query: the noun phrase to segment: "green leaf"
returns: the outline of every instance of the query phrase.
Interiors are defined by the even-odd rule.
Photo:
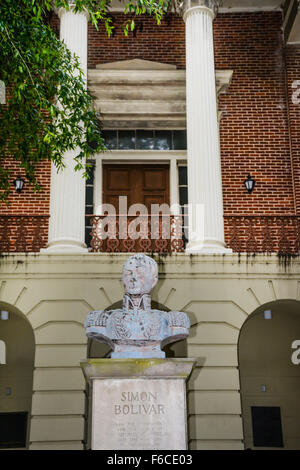
[[[6,201],[10,190],[10,173],[6,163],[8,158],[13,158],[23,169],[29,182],[36,190],[40,187],[36,174],[36,167],[43,160],[52,161],[57,168],[62,169],[64,165],[64,154],[69,150],[79,149],[75,159],[75,169],[86,171],[86,161],[96,152],[104,152],[105,148],[97,113],[93,109],[93,99],[88,91],[78,58],[73,56],[64,43],[59,40],[50,26],[46,24],[45,17],[56,8],[69,8],[69,0],[0,0],[0,39],[1,43],[0,66],[0,76],[7,86],[7,106],[1,106],[0,133],[0,201]],[[95,27],[102,23],[108,35],[112,33],[114,26],[109,12],[110,0],[74,0],[76,12],[87,11]],[[146,13],[154,16],[158,24],[170,4],[164,0],[139,0],[135,2],[128,0],[125,5],[124,12],[135,16]],[[129,31],[134,31],[136,25],[134,17],[130,17],[123,25],[124,36],[128,36]],[[93,141],[93,149],[89,143]]]

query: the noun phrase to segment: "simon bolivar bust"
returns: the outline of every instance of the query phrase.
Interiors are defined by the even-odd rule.
[[[88,314],[85,323],[86,333],[88,337],[110,345],[113,350],[111,358],[164,358],[165,354],[161,349],[167,344],[188,337],[190,324],[187,314],[183,312],[165,311],[151,309],[151,292],[158,280],[158,272],[157,263],[151,258],[143,254],[135,254],[126,261],[123,267],[123,281],[125,292],[122,309],[93,311]]]

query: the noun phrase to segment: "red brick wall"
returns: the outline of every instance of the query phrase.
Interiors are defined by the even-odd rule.
[[[39,184],[42,186],[42,191],[35,193],[26,180],[24,173],[16,162],[11,158],[7,158],[6,166],[11,170],[11,191],[8,200],[8,206],[0,201],[0,252],[15,251],[39,251],[40,248],[46,246],[48,238],[49,207],[50,201],[50,177],[51,167],[50,162],[44,162],[39,164],[36,170]],[[13,181],[20,174],[25,180],[25,184],[21,193],[15,192]]]
[[[262,13],[220,15],[215,22],[215,45],[216,67],[222,69],[233,69],[233,80],[227,95],[221,96],[220,107],[223,112],[221,124],[221,144],[224,206],[225,215],[234,214],[294,214],[294,201],[289,142],[283,50],[280,13],[266,12]],[[256,187],[252,194],[248,195],[243,185],[249,171],[256,181]]]
[[[177,65],[180,68],[185,68],[185,26],[183,21],[180,17],[171,15],[168,22],[165,18],[160,26],[157,25],[154,19],[148,16],[139,17],[136,22],[137,29],[136,38],[132,32],[125,38],[122,26],[125,20],[125,16],[120,13],[115,13],[113,17],[114,21],[115,31],[113,37],[108,38],[104,29],[101,25],[98,32],[90,23],[88,37],[89,43],[88,64],[88,68],[95,68],[97,64],[129,59],[138,58]]]
[[[20,246],[18,251],[37,251],[40,246],[45,247],[48,239],[48,228],[50,205],[50,187],[51,165],[47,160],[39,164],[36,169],[36,173],[38,181],[42,188],[41,192],[34,192],[32,187],[27,182],[23,172],[16,161],[9,157],[6,157],[6,167],[11,170],[11,192],[8,199],[8,206],[0,201],[0,252],[9,251],[16,251],[16,245]],[[25,181],[24,189],[21,193],[17,193],[14,188],[13,181],[20,173]],[[58,33],[59,27],[59,18],[54,14],[51,19],[51,24],[54,30]]]
[[[226,96],[220,98],[220,108],[223,112],[221,127],[221,142],[224,206],[225,214],[294,214],[294,202],[289,141],[285,81],[285,73],[281,27],[281,12],[265,12],[244,14],[223,14],[218,16],[214,24],[215,49],[216,67],[220,69],[233,69],[233,82]],[[143,23],[143,30],[134,37],[132,33],[125,38],[121,27],[125,16],[115,13],[116,32],[114,38],[108,38],[103,27],[98,31],[90,24],[89,33],[89,68],[94,68],[96,64],[139,57],[145,59],[175,64],[180,68],[185,68],[185,25],[181,18],[173,16],[169,27],[164,21],[161,27],[156,25],[154,19],[147,17],[137,20]],[[256,181],[256,187],[253,195],[247,195],[243,183],[250,171]]]
[[[11,191],[8,200],[8,205],[1,202],[0,209],[1,214],[39,215],[49,215],[50,187],[50,180],[51,164],[47,161],[40,163],[37,167],[36,172],[39,184],[43,187],[41,192],[34,192],[32,188],[26,180],[23,170],[21,170],[17,162],[13,161],[13,159],[7,159],[6,167],[11,171]],[[21,193],[15,192],[13,181],[20,173],[24,180],[25,178],[25,184]]]
[[[289,46],[286,50],[286,61],[287,79],[289,102],[290,133],[291,141],[292,160],[293,166],[294,188],[295,193],[297,214],[300,215],[300,91],[300,46],[297,47],[293,46]],[[292,86],[297,80],[298,82],[297,88],[293,88]]]
[[[220,130],[224,207],[225,216],[234,215],[295,215],[295,193],[299,215],[300,205],[300,173],[299,116],[300,108],[291,104],[291,84],[294,79],[299,80],[299,50],[288,48],[286,52],[287,74],[285,68],[285,57],[281,29],[281,12],[220,14],[214,22],[215,53],[216,67],[220,69],[233,69],[233,81],[226,95],[221,96],[219,106],[223,113]],[[181,18],[173,16],[169,24],[164,20],[161,26],[157,26],[152,18],[144,17],[138,18],[136,38],[131,31],[128,37],[124,36],[122,29],[124,15],[114,13],[115,35],[109,39],[101,25],[98,32],[93,26],[89,24],[89,42],[88,67],[93,68],[100,63],[137,58],[174,64],[181,68],[185,68],[185,25]],[[24,192],[20,195],[12,194],[8,210],[2,205],[0,209],[2,213],[41,213],[45,214],[49,212],[49,187],[50,165],[41,167],[41,181],[44,187],[44,193],[35,195],[27,185]],[[242,183],[250,172],[256,180],[256,188],[252,194],[248,195]],[[286,84],[290,93],[289,113],[287,103]],[[58,26],[57,18],[52,21],[56,31]],[[227,225],[226,232],[228,241],[230,229]],[[290,134],[292,149],[292,160],[290,149]]]

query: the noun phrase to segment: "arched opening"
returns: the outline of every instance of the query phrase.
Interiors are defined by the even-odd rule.
[[[35,344],[33,331],[30,324],[23,314],[14,307],[0,302],[0,310],[7,314],[0,316],[0,356],[3,357],[3,343],[5,347],[5,364],[0,358],[0,448],[27,448],[29,439],[29,431],[32,397],[33,375]]]
[[[300,449],[300,405],[299,398],[300,376],[300,365],[297,359],[300,354],[295,348],[300,349],[300,302],[289,300],[280,300],[263,305],[250,315],[241,330],[238,347],[244,439],[245,449]]]

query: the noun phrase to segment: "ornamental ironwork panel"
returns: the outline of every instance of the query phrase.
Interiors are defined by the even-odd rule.
[[[172,215],[165,216],[161,215],[157,216],[149,216],[139,215],[137,221],[137,216],[126,216],[122,215],[110,216],[91,216],[91,252],[127,252],[131,253],[142,252],[170,253],[175,252],[184,252],[184,248],[182,219],[182,215],[176,216]]]
[[[247,215],[241,216],[229,215],[224,217],[225,223],[225,237],[227,245],[236,253],[247,253],[251,254],[258,253],[277,253],[283,255],[295,255],[300,254],[300,216],[265,216]]]
[[[0,253],[17,252],[39,252],[41,248],[45,247],[47,243],[48,233],[48,225],[49,215],[0,215]]]

